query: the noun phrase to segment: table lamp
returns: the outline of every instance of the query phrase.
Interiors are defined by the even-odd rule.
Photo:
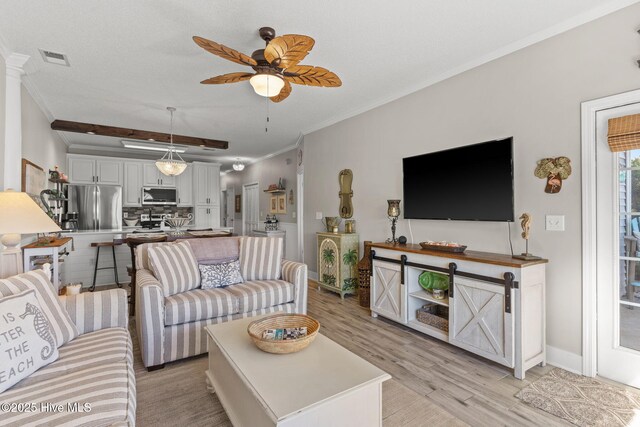
[[[0,278],[5,278],[22,272],[21,239],[21,234],[31,234],[61,231],[60,227],[41,209],[27,193],[14,191],[10,189],[0,192],[0,236],[0,242],[4,247],[0,259]]]

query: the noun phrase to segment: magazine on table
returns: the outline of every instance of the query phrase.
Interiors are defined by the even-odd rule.
[[[294,328],[267,329],[261,334],[263,339],[278,341],[276,340],[293,340],[305,337],[307,334],[307,327],[296,327]]]

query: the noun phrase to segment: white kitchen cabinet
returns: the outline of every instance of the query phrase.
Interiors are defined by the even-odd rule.
[[[193,165],[193,185],[195,198],[194,203],[197,205],[219,205],[220,189],[220,169],[219,165],[194,162]]]
[[[176,187],[176,178],[174,177],[165,175],[160,172],[154,162],[145,162],[143,166],[143,186],[154,187]]]
[[[401,280],[401,265],[379,261],[376,261],[373,266],[370,302],[371,303],[372,313],[378,314],[402,324],[406,324],[405,298],[404,285]]]
[[[370,306],[373,317],[380,315],[429,335],[513,369],[515,378],[524,379],[526,370],[536,365],[546,363],[545,306],[545,265],[548,261],[543,259],[527,261],[515,259],[508,255],[471,251],[462,254],[423,250],[418,244],[397,245],[375,242],[372,246],[372,260]],[[419,285],[419,277],[425,272],[433,272],[446,275],[449,283],[448,297],[437,299]]]
[[[123,181],[123,176],[122,172],[123,166],[123,162],[118,160],[96,160],[96,182],[100,184],[122,185]]]
[[[198,228],[216,228],[220,226],[220,209],[219,205],[220,189],[220,166],[216,164],[193,162],[193,189],[195,209],[195,223]]]
[[[70,183],[75,184],[94,184],[96,175],[95,170],[95,160],[90,158],[82,157],[68,157],[68,174]]]
[[[141,190],[143,181],[142,176],[143,165],[139,162],[135,161],[128,162],[124,161],[124,174],[123,197],[123,207],[137,207],[141,206]]]
[[[220,210],[218,206],[214,206],[198,205],[195,209],[195,213],[194,228],[220,228]]]
[[[193,166],[189,165],[184,172],[175,178],[178,198],[178,207],[189,207],[194,205],[193,176]]]
[[[69,181],[73,184],[97,184],[122,185],[123,181],[123,160],[107,160],[103,158],[98,158],[91,156],[69,155],[68,160]]]

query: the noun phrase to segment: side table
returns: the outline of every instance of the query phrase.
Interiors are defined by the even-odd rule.
[[[33,269],[32,260],[33,257],[48,257],[45,261],[51,264],[52,272],[52,283],[56,291],[58,291],[60,284],[59,270],[62,257],[66,256],[68,253],[67,245],[72,241],[72,237],[65,237],[56,240],[50,243],[42,244],[35,242],[22,247],[23,253],[23,267],[25,272],[29,271]]]

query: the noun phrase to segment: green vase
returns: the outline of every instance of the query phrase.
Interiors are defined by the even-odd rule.
[[[425,271],[419,275],[418,281],[421,287],[427,291],[431,292],[436,289],[439,290],[445,290],[445,291],[449,289],[449,278],[447,275],[435,272]]]

